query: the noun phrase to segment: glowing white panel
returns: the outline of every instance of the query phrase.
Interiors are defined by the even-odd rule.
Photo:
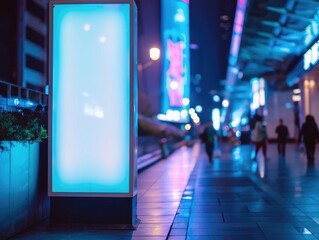
[[[221,123],[220,114],[220,109],[216,108],[215,107],[212,111],[212,114],[213,126],[215,130],[219,130],[220,128],[220,121]]]
[[[308,70],[310,68],[311,64],[312,55],[312,51],[310,48],[304,55],[304,70]]]
[[[251,106],[251,110],[255,110],[259,108],[260,105],[259,100],[260,102],[260,97],[259,92],[254,92],[256,93],[253,93],[252,103]]]
[[[260,106],[265,106],[265,100],[266,102],[265,95],[265,90],[264,89],[260,89],[259,96],[260,100],[259,98],[259,102]]]
[[[313,65],[317,62],[318,58],[318,43],[316,43],[312,46],[311,51],[311,64]]]
[[[51,173],[52,177],[51,188],[52,194],[61,193],[73,193],[77,194],[90,193],[98,193],[127,194],[130,190],[130,150],[131,128],[135,127],[130,125],[131,94],[130,65],[130,4],[104,4],[54,4],[52,12],[52,25],[52,55],[52,99],[51,128],[52,138],[51,161],[52,166]]]

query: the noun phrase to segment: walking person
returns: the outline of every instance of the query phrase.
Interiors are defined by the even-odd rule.
[[[289,136],[289,132],[287,126],[283,124],[283,120],[281,117],[279,120],[279,125],[277,126],[275,131],[277,135],[277,145],[278,153],[279,157],[280,155],[284,157],[285,155],[286,143]]]
[[[209,163],[210,162],[212,162],[213,158],[213,153],[215,142],[215,138],[216,132],[211,121],[204,123],[204,128],[201,134],[200,133],[200,137],[202,141],[205,145],[205,150],[208,156]]]
[[[319,132],[318,127],[313,116],[309,114],[309,115],[306,116],[305,121],[302,125],[301,130],[299,136],[299,142],[303,141],[303,143],[305,147],[307,158],[308,164],[312,165],[314,163],[315,157],[315,148],[316,144],[319,140]]]
[[[266,126],[263,122],[263,117],[260,115],[256,115],[255,118],[255,125],[253,131],[252,137],[252,141],[255,145],[255,156],[253,160],[255,160],[257,159],[257,155],[260,149],[261,148],[262,148],[262,152],[265,160],[267,160],[267,137],[268,139]]]

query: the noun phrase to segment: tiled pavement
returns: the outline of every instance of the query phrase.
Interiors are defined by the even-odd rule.
[[[261,155],[256,163],[251,161],[251,147],[247,145],[232,147],[225,145],[221,147],[222,155],[215,157],[213,163],[209,163],[203,149],[198,143],[190,148],[183,147],[175,152],[167,159],[160,162],[139,174],[138,181],[138,217],[141,221],[136,231],[118,230],[109,230],[96,226],[84,226],[80,227],[64,226],[53,226],[46,222],[40,224],[20,234],[12,239],[154,239],[158,240],[171,239],[217,239],[241,239],[245,240],[254,239],[281,239],[285,240],[304,239],[319,239],[319,155],[316,156],[317,162],[315,166],[307,166],[304,154],[293,144],[287,146],[287,154],[285,158],[278,158],[275,145],[270,144],[268,151],[269,160],[265,162]]]
[[[233,239],[282,239],[286,240],[303,239],[319,239],[319,176],[316,167],[308,167],[304,155],[299,152],[298,148],[294,145],[289,146],[287,156],[283,158],[278,158],[275,145],[270,145],[269,152],[269,160],[265,162],[260,155],[257,163],[249,161],[250,146],[240,146],[234,148],[225,155],[211,164],[202,157],[198,161],[196,167],[191,176],[183,196],[168,239]]]

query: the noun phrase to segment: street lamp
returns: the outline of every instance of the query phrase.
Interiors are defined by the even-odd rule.
[[[149,56],[151,60],[150,60],[144,64],[139,63],[138,65],[139,81],[139,82],[144,84],[143,81],[143,70],[144,70],[149,67],[156,61],[160,58],[160,49],[155,47],[151,48],[150,48],[149,52]]]
[[[152,47],[154,48],[150,48],[149,52],[149,56],[151,60],[150,60],[144,64],[139,63],[138,66],[139,71],[141,71],[149,67],[156,61],[160,58],[160,49],[158,48]]]
[[[160,49],[158,48],[154,48],[156,47],[152,48],[149,50],[150,58],[154,61],[158,60],[160,57]]]

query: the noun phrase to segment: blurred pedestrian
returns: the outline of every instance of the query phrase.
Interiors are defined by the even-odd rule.
[[[287,126],[283,124],[283,120],[281,117],[279,120],[279,125],[277,126],[275,131],[277,135],[277,144],[278,154],[284,156],[285,156],[286,143],[289,136],[289,132]]]
[[[257,158],[257,155],[260,149],[261,148],[262,148],[262,152],[265,160],[267,160],[267,137],[268,139],[267,133],[267,129],[265,123],[263,122],[263,118],[262,116],[257,114],[255,117],[255,125],[252,134],[252,142],[254,143],[255,147],[255,155],[254,160],[258,159]]]
[[[318,127],[313,116],[309,114],[309,115],[306,116],[305,121],[302,125],[301,130],[299,136],[299,142],[303,141],[303,143],[305,147],[307,158],[308,164],[313,164],[315,159],[315,148],[316,144],[319,140],[319,134]]]
[[[210,163],[213,159],[213,153],[215,142],[215,138],[216,132],[211,121],[204,123],[204,128],[200,135],[200,137],[202,141],[205,145],[205,150],[208,156]]]

